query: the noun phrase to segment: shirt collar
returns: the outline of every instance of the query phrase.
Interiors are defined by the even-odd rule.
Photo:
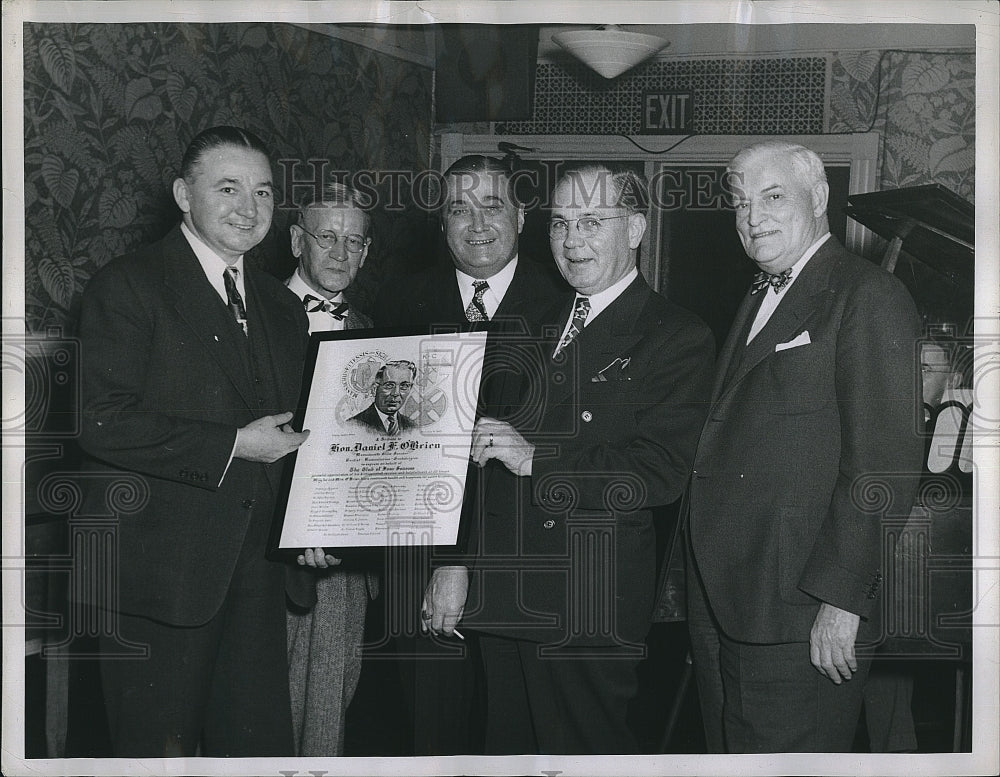
[[[237,287],[246,301],[244,263],[244,255],[240,255],[235,262],[228,262],[220,256],[199,238],[185,223],[181,222],[181,231],[187,240],[211,285],[225,301],[227,297],[223,275],[228,266],[238,269]]]
[[[638,276],[638,269],[634,266],[629,273],[607,289],[591,296],[587,297],[590,303],[590,310],[585,325],[590,323],[596,316],[613,303]],[[586,296],[577,292],[577,297]]]
[[[795,281],[811,258],[830,237],[831,233],[828,231],[812,244],[792,267],[788,282],[783,288],[779,290],[779,296],[788,290]]]
[[[492,276],[485,279],[489,284],[489,289],[496,298],[498,306],[504,297],[512,281],[518,261],[518,257],[517,255],[503,268]],[[474,295],[474,283],[477,279],[456,268],[456,276],[462,298],[463,306],[467,308]]]

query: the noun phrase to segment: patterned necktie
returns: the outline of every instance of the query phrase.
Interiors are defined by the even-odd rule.
[[[589,299],[585,297],[577,297],[569,328],[553,354],[553,359],[574,340],[582,331],[591,308]]]
[[[473,283],[475,291],[474,295],[465,311],[466,318],[469,322],[484,321],[490,320],[483,301],[483,296],[489,285],[486,280],[477,280]]]
[[[323,299],[310,294],[303,296],[303,301],[305,308],[308,313],[319,312],[324,312],[341,321],[346,319],[349,307],[348,302],[334,303],[329,300]]]
[[[769,286],[777,293],[781,289],[789,282],[792,274],[791,268],[789,268],[777,274],[770,274],[763,271],[759,272],[754,276],[751,288],[751,295],[755,294]]]
[[[397,433],[398,429],[398,425],[395,413],[387,415],[387,420],[388,424],[387,431],[388,435],[393,435]]]
[[[238,269],[234,267],[227,267],[224,273],[224,283],[228,300],[228,306],[237,323],[241,325],[244,335],[247,335],[247,317],[244,302],[237,285],[238,275]]]

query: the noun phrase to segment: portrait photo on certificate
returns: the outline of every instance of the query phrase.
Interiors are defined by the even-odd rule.
[[[455,546],[459,543],[463,501],[487,338],[485,332],[378,335],[366,329],[363,337],[349,331],[313,334],[303,384],[303,397],[292,426],[311,432],[285,473],[271,544],[271,555],[282,556],[321,546],[330,551],[361,551],[402,545]]]

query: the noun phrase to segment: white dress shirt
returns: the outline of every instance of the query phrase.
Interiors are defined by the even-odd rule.
[[[792,286],[808,262],[815,253],[826,241],[831,236],[828,231],[809,247],[803,255],[791,268],[791,274],[786,284],[776,292],[770,287],[765,287],[761,292],[764,296],[746,341],[748,345],[753,339],[764,327],[777,308],[784,296]]]
[[[488,283],[488,288],[483,297],[483,304],[489,319],[493,319],[513,278],[518,260],[517,255],[501,270],[489,278],[485,279]],[[467,309],[475,294],[474,284],[478,280],[456,268],[456,276],[462,301],[463,309]]]
[[[638,276],[638,269],[634,267],[629,273],[611,286],[603,291],[588,297],[590,308],[588,315],[584,322],[584,328],[590,325],[603,310],[610,306]],[[562,343],[573,321],[573,313],[576,307],[576,300],[586,295],[577,293],[569,316],[558,342]]]
[[[287,287],[301,299],[308,295],[321,299],[326,299],[335,304],[339,304],[345,301],[344,294],[340,292],[329,298],[310,287],[302,277],[298,268],[286,282]],[[322,310],[307,313],[309,324],[309,332],[340,331],[346,329],[346,319],[340,320]]]

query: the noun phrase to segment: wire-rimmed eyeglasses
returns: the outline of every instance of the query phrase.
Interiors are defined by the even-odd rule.
[[[565,239],[569,232],[569,226],[571,222],[575,222],[577,231],[585,237],[592,237],[599,233],[603,221],[625,218],[632,214],[626,214],[604,217],[587,216],[572,220],[558,219],[551,219],[548,225],[548,232],[551,239]]]
[[[317,234],[311,232],[300,225],[296,225],[304,232],[313,238],[321,249],[328,250],[334,247],[342,240],[347,251],[351,253],[357,253],[362,251],[366,245],[366,238],[360,235],[352,234],[341,236],[332,231],[327,231]]]

